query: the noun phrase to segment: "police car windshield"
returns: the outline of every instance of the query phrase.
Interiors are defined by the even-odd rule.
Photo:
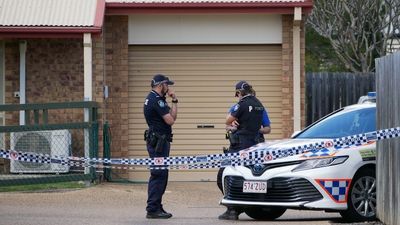
[[[375,106],[370,108],[365,108],[354,110],[349,111],[343,110],[329,116],[300,133],[300,134],[294,138],[336,138],[364,133],[369,132],[375,131],[376,125],[376,110]]]

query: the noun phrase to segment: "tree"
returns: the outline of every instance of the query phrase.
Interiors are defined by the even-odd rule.
[[[305,52],[305,66],[306,72],[350,72],[346,67],[340,60],[337,56],[331,45],[329,40],[327,38],[323,37],[317,33],[314,29],[307,24],[306,27],[305,37],[306,41]]]
[[[308,19],[308,24],[321,35],[328,39],[338,57],[350,71],[357,72],[369,72],[374,71],[374,58],[386,55],[388,48],[399,41],[400,15],[400,0],[315,0],[313,12]]]

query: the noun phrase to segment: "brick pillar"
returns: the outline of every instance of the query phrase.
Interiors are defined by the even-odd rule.
[[[105,21],[105,36],[106,78],[106,82],[109,87],[109,99],[103,103],[106,103],[105,115],[110,124],[112,134],[111,157],[129,157],[128,150],[128,79],[128,16],[106,16]],[[121,171],[122,177],[127,177],[127,171]]]
[[[93,100],[99,103],[98,115],[99,125],[99,134],[98,138],[99,142],[98,145],[99,157],[103,157],[103,135],[104,113],[106,105],[104,103],[105,101],[103,97],[104,96],[103,91],[103,85],[107,85],[104,81],[106,75],[104,57],[105,59],[104,38],[104,34],[100,34],[102,35],[93,37],[92,42],[93,50],[92,48],[93,71]]]
[[[282,27],[283,25],[282,34],[282,104],[283,108],[282,117],[282,126],[283,138],[290,137],[293,132],[294,132],[293,127],[293,15],[282,15]],[[304,71],[305,59],[305,44],[304,25],[304,21],[301,25],[301,42],[300,46],[301,50],[301,105],[301,126],[304,127],[305,123],[305,75]]]

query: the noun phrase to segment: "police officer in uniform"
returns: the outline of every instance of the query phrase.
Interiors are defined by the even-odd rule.
[[[269,134],[271,131],[270,120],[267,112],[264,108],[262,119],[262,123],[256,139],[256,144],[265,142],[264,134]],[[236,135],[237,128],[240,125],[237,120],[233,121],[231,125],[227,125],[226,127],[227,133],[226,138],[230,140],[230,145],[228,151],[233,153],[232,149],[235,149],[235,145],[238,145]],[[220,168],[217,175],[217,185],[223,195],[222,178],[224,168]],[[233,112],[237,104],[236,102],[229,110],[228,112],[228,116]],[[252,88],[252,93],[255,97],[255,92]],[[240,95],[236,95],[237,98]]]
[[[232,112],[227,116],[226,121],[226,126],[231,126],[237,120],[237,130],[235,131],[235,135],[236,143],[230,147],[229,152],[236,152],[250,147],[257,144],[261,126],[262,126],[263,113],[265,110],[262,104],[254,95],[254,91],[251,85],[245,81],[241,81],[236,84],[236,92],[235,96],[239,97],[239,101],[234,107]],[[228,220],[237,220],[240,213],[242,209],[229,206],[227,209],[228,210],[218,217],[219,219]]]
[[[145,138],[147,145],[147,149],[148,153],[151,158],[158,157],[168,157],[170,152],[170,142],[172,142],[172,126],[176,120],[177,116],[177,106],[178,100],[173,90],[169,86],[175,83],[163,74],[158,74],[153,77],[151,84],[152,90],[147,96],[144,103],[144,115],[149,128],[145,133]],[[149,179],[148,188],[148,196],[146,209],[147,213],[146,218],[151,219],[166,219],[172,217],[172,214],[165,211],[162,204],[162,197],[166,189],[168,178],[168,169],[151,169],[150,172],[151,175]],[[167,104],[166,99],[167,95],[172,98],[172,103],[171,107]]]

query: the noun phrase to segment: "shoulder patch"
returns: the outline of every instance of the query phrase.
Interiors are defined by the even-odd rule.
[[[161,108],[165,107],[165,102],[162,100],[160,100],[159,99],[158,104]]]
[[[233,112],[235,112],[239,109],[240,105],[238,104],[236,104],[233,109]]]

